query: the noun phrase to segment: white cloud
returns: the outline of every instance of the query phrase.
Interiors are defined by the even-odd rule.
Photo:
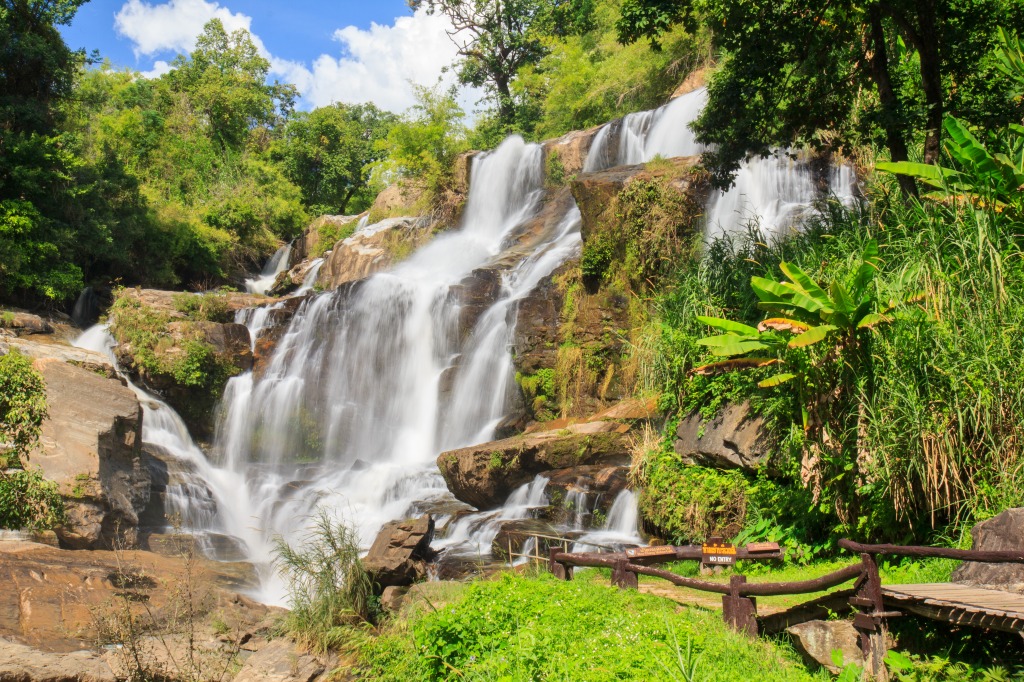
[[[161,4],[151,4],[138,0],[128,0],[115,15],[115,30],[133,42],[136,56],[144,55],[148,56],[164,51],[189,52],[195,47],[195,43],[205,24],[214,18],[220,19],[229,33],[240,28],[250,30],[252,18],[240,13],[234,13],[217,3],[203,0],[174,0]]]
[[[154,62],[152,70],[142,71],[141,75],[146,78],[157,78],[169,72],[172,68],[168,62],[163,60],[159,60]]]
[[[269,53],[257,35],[252,37],[260,51],[271,63],[271,74],[282,81],[295,84],[307,104],[316,107],[338,102],[353,103],[373,102],[384,109],[401,113],[414,103],[413,84],[431,86],[441,78],[448,86],[456,80],[453,72],[444,70],[456,59],[456,48],[446,33],[452,24],[441,14],[430,15],[421,10],[412,15],[396,18],[392,25],[372,24],[368,30],[350,26],[335,30],[333,38],[341,44],[338,55],[321,54],[308,64],[278,58]],[[187,52],[192,50],[204,25],[212,18],[220,18],[228,32],[242,28],[251,31],[252,18],[214,2],[203,0],[174,0],[153,4],[138,0],[127,0],[115,17],[116,32],[132,40],[136,56],[152,56],[162,52]],[[462,89],[459,101],[468,112],[481,96],[480,90]],[[165,61],[157,61],[145,75],[159,75],[170,69]]]

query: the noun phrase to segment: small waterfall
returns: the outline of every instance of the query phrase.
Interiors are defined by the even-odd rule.
[[[81,292],[74,305],[71,317],[75,324],[81,328],[85,328],[94,324],[99,317],[100,311],[100,307],[98,298],[92,286],[86,286]]]
[[[453,523],[446,536],[434,542],[435,548],[453,550],[460,554],[472,557],[485,557],[490,555],[492,543],[504,523],[528,518],[534,510],[547,506],[548,502],[546,491],[548,479],[539,474],[532,482],[524,484],[511,493],[503,507],[494,511],[464,516]]]
[[[734,184],[727,192],[713,191],[707,202],[707,234],[708,238],[746,232],[747,225],[756,224],[766,236],[782,235],[813,214],[815,201],[821,196],[804,154],[793,155],[781,149],[775,155],[764,159],[756,157],[743,162],[736,175]],[[667,158],[700,155],[706,150],[696,140],[690,126],[707,103],[707,89],[701,88],[676,99],[657,110],[633,113],[602,128],[595,137],[583,171],[592,172],[615,166],[645,163],[659,156]],[[847,205],[855,204],[856,180],[852,166],[842,165],[830,169],[828,192]]]
[[[245,280],[246,291],[250,293],[265,294],[274,283],[279,274],[288,268],[289,259],[292,247],[290,243],[279,248],[267,262],[264,267],[259,277]]]
[[[639,523],[638,500],[635,492],[624,488],[617,496],[609,512],[603,528],[584,533],[573,546],[573,551],[598,551],[599,549],[616,548],[644,544],[639,531]]]
[[[312,290],[316,283],[320,271],[325,261],[325,258],[316,258],[311,264],[309,269],[306,274],[300,287],[294,295],[299,296],[303,295]]]
[[[81,334],[71,345],[104,354],[140,400],[143,411],[142,441],[146,444],[157,447],[164,456],[176,462],[175,483],[168,486],[165,495],[169,531],[171,521],[181,524],[181,530],[192,533],[209,555],[216,556],[217,552],[210,543],[211,535],[222,535],[231,538],[242,538],[246,532],[247,519],[234,513],[231,491],[240,483],[225,472],[215,469],[192,439],[184,422],[173,408],[128,380],[120,371],[113,350],[116,343],[108,330],[108,324],[97,324]]]

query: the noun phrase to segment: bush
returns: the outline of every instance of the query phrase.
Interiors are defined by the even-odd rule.
[[[4,472],[0,470],[0,528],[18,530],[47,530],[63,525],[65,518],[64,505],[63,500],[55,483],[44,479],[38,471],[17,470]]]
[[[41,424],[47,416],[45,386],[42,376],[32,367],[31,360],[14,350],[0,357],[0,452],[16,461],[28,454],[38,441]]]

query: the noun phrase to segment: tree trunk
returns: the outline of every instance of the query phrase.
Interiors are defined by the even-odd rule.
[[[926,133],[923,161],[929,164],[938,162],[941,149],[941,140],[943,117],[943,92],[941,80],[941,69],[938,42],[939,38],[936,23],[936,9],[934,0],[917,0],[918,32],[915,46],[919,54],[922,83],[927,106]]]
[[[508,78],[498,75],[494,75],[495,87],[498,93],[498,117],[499,121],[502,125],[509,126],[514,122],[514,107]]]
[[[881,123],[886,135],[886,144],[893,162],[908,161],[907,145],[902,133],[902,125],[901,104],[893,88],[889,70],[887,51],[881,10],[878,5],[874,5],[869,9],[871,50],[870,62],[872,78],[877,88],[882,108],[882,118]],[[915,180],[909,176],[897,175],[901,189],[906,196],[917,196],[917,186]]]

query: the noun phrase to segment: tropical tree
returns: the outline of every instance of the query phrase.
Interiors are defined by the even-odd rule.
[[[425,7],[429,13],[440,11],[451,20],[452,28],[448,34],[458,49],[461,59],[458,74],[461,83],[485,88],[495,102],[499,125],[511,126],[516,118],[517,101],[511,85],[523,67],[535,64],[548,52],[543,39],[547,35],[584,31],[590,26],[593,0],[407,0],[413,10]]]
[[[919,134],[923,137],[922,160],[931,164],[939,158],[944,113],[1005,120],[1020,117],[1020,110],[1004,106],[1004,85],[994,78],[996,64],[988,58],[999,24],[1020,24],[1024,16],[1024,3],[999,0],[903,0],[892,2],[852,0],[823,4],[806,0],[726,0],[624,0],[619,28],[621,39],[628,42],[644,37],[656,37],[676,22],[702,22],[712,30],[714,43],[723,55],[722,68],[709,85],[709,105],[695,126],[702,141],[717,146],[708,158],[719,170],[718,181],[725,181],[747,153],[768,154],[775,146],[801,144],[832,148],[868,141],[886,145],[892,161],[907,161]],[[914,191],[914,182],[906,177],[901,181],[906,192]]]
[[[362,211],[372,200],[369,178],[369,166],[383,158],[380,144],[398,119],[396,115],[380,110],[372,104],[348,105],[340,103],[316,109],[309,113],[299,113],[288,123],[281,141],[276,145],[274,155],[281,160],[289,178],[301,188],[305,205],[314,213],[344,213]]]

